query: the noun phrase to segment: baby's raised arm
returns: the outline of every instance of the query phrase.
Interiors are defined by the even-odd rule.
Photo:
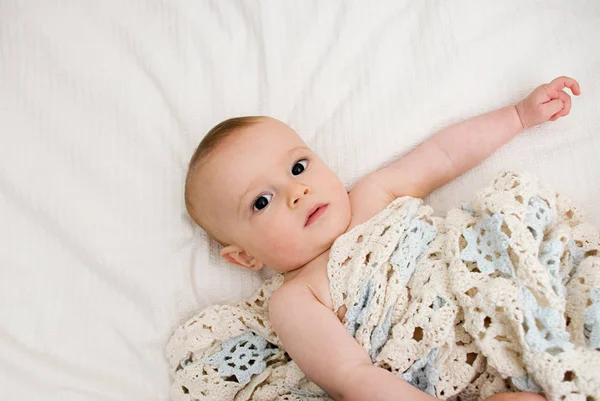
[[[308,288],[301,285],[291,285],[281,288],[273,295],[269,307],[271,324],[290,356],[307,376],[329,394],[334,400],[371,400],[376,401],[391,400],[430,401],[436,399],[415,388],[390,372],[374,366],[366,352],[346,330],[334,313],[318,301]]]
[[[523,130],[548,121],[552,121],[569,114],[571,106],[571,98],[563,89],[569,87],[574,95],[580,95],[579,83],[567,77],[558,77],[548,84],[540,85],[527,98],[516,104],[462,121],[439,132],[401,159],[364,178],[389,193],[392,198],[408,195],[418,197],[423,197],[480,163],[496,150],[511,140]]]

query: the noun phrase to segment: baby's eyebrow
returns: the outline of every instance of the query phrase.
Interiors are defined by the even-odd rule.
[[[302,146],[298,146],[293,148],[289,151],[288,150],[288,154],[290,154],[300,149],[309,150],[309,148],[305,145],[300,145]]]

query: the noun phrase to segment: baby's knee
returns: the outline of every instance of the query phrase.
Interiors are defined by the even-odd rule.
[[[507,392],[509,393],[500,393],[489,397],[484,401],[547,401],[543,397],[538,394],[534,393],[523,392],[513,393]]]

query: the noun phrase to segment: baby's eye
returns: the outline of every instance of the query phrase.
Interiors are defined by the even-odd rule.
[[[256,212],[261,210],[265,208],[269,203],[272,198],[273,194],[264,194],[260,196],[254,201],[253,208],[253,210]]]
[[[304,159],[297,161],[292,168],[291,172],[292,172],[293,175],[298,175],[302,173],[306,168],[308,164],[308,160]]]

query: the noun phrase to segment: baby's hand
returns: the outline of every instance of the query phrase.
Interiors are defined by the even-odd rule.
[[[571,107],[571,99],[569,95],[561,89],[568,87],[575,96],[580,95],[580,88],[578,83],[573,79],[565,76],[561,76],[548,83],[538,87],[526,98],[515,106],[524,130],[548,121],[554,121],[569,114]]]

